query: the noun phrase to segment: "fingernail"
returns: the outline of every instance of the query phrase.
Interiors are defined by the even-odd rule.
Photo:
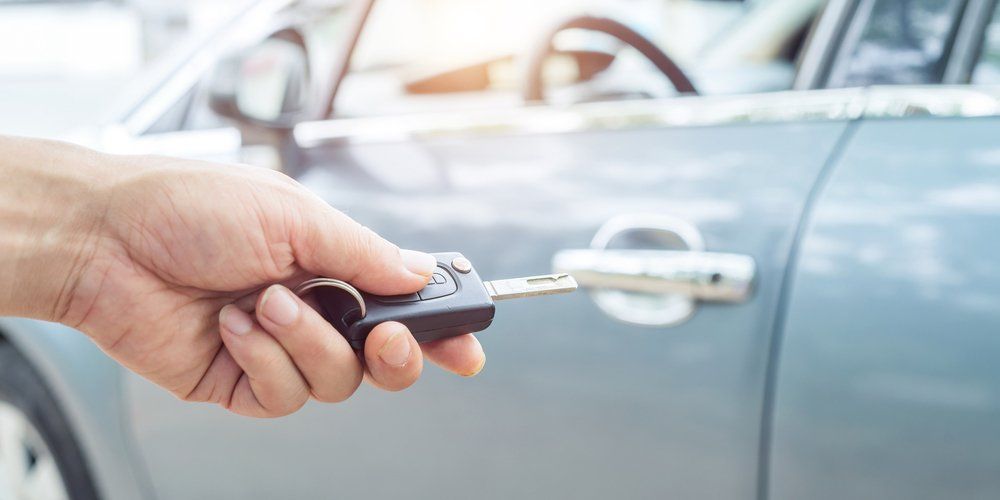
[[[469,378],[474,377],[481,373],[484,368],[486,363],[486,359],[485,354],[481,359],[481,360],[477,368],[474,369],[474,371],[467,373],[461,375],[464,377]]]
[[[437,262],[435,258],[429,254],[411,250],[402,249],[400,252],[404,265],[410,272],[424,276],[430,276],[434,271],[437,266]]]
[[[475,343],[479,346],[480,356],[480,360],[478,364],[474,370],[470,372],[462,374],[463,377],[473,377],[479,374],[484,368],[487,360],[484,352],[481,345],[477,339],[474,336]]]
[[[261,313],[269,320],[280,326],[288,326],[295,322],[299,315],[299,306],[297,302],[288,290],[278,285],[275,285],[268,288],[261,300]]]
[[[390,337],[378,352],[378,356],[382,361],[391,366],[402,367],[407,363],[411,352],[411,347],[410,343],[403,332],[399,332]]]
[[[250,332],[253,326],[253,322],[250,316],[234,306],[226,305],[220,312],[220,323],[224,329],[237,335],[244,335]]]

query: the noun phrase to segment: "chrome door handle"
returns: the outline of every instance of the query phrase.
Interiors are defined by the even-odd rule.
[[[643,250],[575,249],[559,251],[554,257],[553,264],[555,272],[571,274],[582,287],[659,294],[678,294],[694,300],[715,302],[738,303],[748,300],[752,292],[757,265],[752,257],[738,254],[680,250]]]

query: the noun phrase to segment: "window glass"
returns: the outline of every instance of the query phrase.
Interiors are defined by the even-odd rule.
[[[744,93],[789,89],[794,76],[794,61],[806,31],[826,0],[751,0],[740,2],[673,0],[408,0],[378,0],[372,12],[335,105],[337,116],[352,116],[523,105],[522,95],[527,57],[540,46],[554,26],[575,16],[586,15],[610,18],[624,24],[653,42],[681,67],[701,94]],[[571,29],[560,34],[554,42],[559,55],[550,57],[544,70],[547,100],[556,103],[671,96],[677,94],[670,83],[641,54],[603,33]],[[594,58],[581,62],[579,52],[589,52]]]
[[[796,60],[806,34],[827,0],[749,0],[739,1],[659,0],[398,0],[377,0],[352,59],[351,70],[338,92],[334,113],[339,117],[382,115],[413,112],[523,106],[522,91],[526,57],[557,24],[582,14],[618,20],[654,43],[679,64],[701,94],[749,93],[790,89],[794,77]],[[547,100],[555,103],[670,96],[676,93],[671,84],[639,52],[602,33],[570,29],[555,39],[556,50],[573,55],[550,57],[544,71]],[[336,7],[340,2],[297,2],[290,9],[306,36],[314,78],[332,74],[332,65],[338,61],[353,10]],[[228,123],[209,108],[207,77],[182,99],[149,132],[216,128]]]
[[[349,18],[345,9],[337,7],[315,6],[297,4],[290,9],[283,12],[281,16],[296,17],[304,20],[295,26],[303,32],[309,52],[309,62],[312,75],[317,78],[330,73],[336,53],[336,49],[342,40]],[[163,133],[184,130],[204,130],[223,127],[229,123],[209,108],[211,71],[165,113],[157,121],[145,134]],[[250,94],[268,91],[268,82],[246,82],[245,90]]]
[[[185,127],[197,89],[192,88],[152,125],[144,134],[156,134],[173,132],[184,129],[196,129],[193,127]],[[222,124],[221,119],[215,117],[215,124],[221,126]],[[205,128],[214,128],[212,127],[202,127]]]
[[[962,10],[963,0],[861,0],[829,79],[828,87],[847,87],[890,84],[924,84],[939,83],[942,79],[950,47]]]
[[[994,13],[992,20],[986,29],[985,36],[979,59],[972,76],[972,83],[979,84],[1000,84],[1000,7],[996,7]]]

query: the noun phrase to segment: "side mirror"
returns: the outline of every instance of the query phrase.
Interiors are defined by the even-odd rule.
[[[283,30],[257,45],[223,58],[216,67],[211,77],[209,91],[209,105],[215,113],[242,123],[271,128],[289,128],[305,117],[310,107],[311,88],[308,54],[300,34],[293,30]]]

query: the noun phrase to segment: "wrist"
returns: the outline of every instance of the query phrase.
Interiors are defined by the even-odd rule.
[[[74,292],[89,263],[100,246],[101,230],[107,208],[114,170],[108,166],[108,157],[87,149],[58,142],[0,137],[0,178],[6,179],[0,190],[0,315],[12,315],[54,321],[64,321],[72,306]]]

